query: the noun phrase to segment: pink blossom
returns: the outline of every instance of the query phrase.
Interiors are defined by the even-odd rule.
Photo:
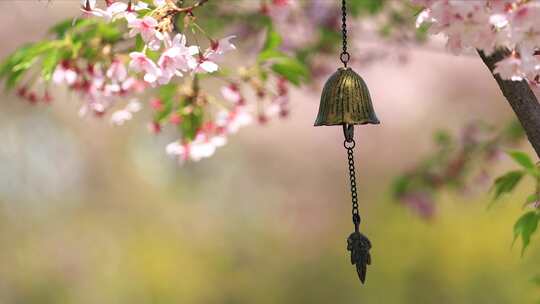
[[[214,142],[205,135],[203,134],[198,134],[195,139],[191,143],[182,144],[177,141],[171,143],[167,145],[166,149],[166,153],[171,156],[176,158],[180,164],[188,160],[197,161],[207,158],[211,156],[215,153],[216,149],[216,143],[220,144],[224,144],[221,138],[214,141]]]
[[[65,83],[69,85],[73,85],[76,82],[78,75],[76,71],[70,68],[69,68],[67,64],[59,64],[53,73],[52,78],[52,79],[55,84],[60,84]]]
[[[236,50],[236,46],[229,41],[237,37],[233,35],[220,39],[219,41],[213,41],[211,44],[211,49],[215,55],[222,55],[227,52],[232,50]]]
[[[245,106],[238,106],[231,111],[225,111],[225,110],[218,112],[215,122],[218,127],[223,129],[229,134],[237,133],[239,129],[252,123],[253,122],[253,118],[251,114]]]
[[[191,68],[197,73],[212,73],[218,70],[219,66],[207,56],[200,55],[197,61],[195,62],[190,62],[190,68]]]
[[[130,29],[129,36],[132,37],[137,36],[135,35],[140,34],[144,42],[148,45],[150,49],[155,50],[159,50],[163,36],[156,28],[158,24],[157,20],[150,16],[146,16],[141,19],[135,18],[128,18],[128,25]]]
[[[177,34],[172,41],[168,35],[164,35],[164,44],[167,49],[163,52],[158,61],[158,64],[161,70],[161,77],[157,80],[161,85],[170,82],[171,78],[175,76],[183,76],[182,72],[190,69],[190,67],[195,67],[197,64],[196,59],[192,56],[198,53],[198,47],[194,46],[186,46],[186,36],[179,34]]]
[[[171,124],[175,125],[179,125],[182,121],[182,118],[180,114],[176,113],[172,113],[170,116],[169,120]]]
[[[534,1],[498,0],[494,1],[486,0],[471,1],[451,0],[414,0],[414,3],[425,6],[425,10],[418,17],[417,24],[430,23],[429,33],[433,34],[442,33],[448,38],[447,43],[448,49],[457,54],[466,48],[474,48],[479,49],[490,55],[496,48],[505,48],[513,51],[514,55],[504,59],[498,63],[495,72],[503,78],[518,81],[526,79],[530,83],[534,83],[540,68],[540,61],[533,53],[540,45],[540,2]]]
[[[170,43],[170,48],[178,49],[178,54],[179,54],[176,58],[176,64],[178,65],[178,69],[183,71],[187,71],[197,63],[197,59],[192,56],[199,54],[199,46],[187,46],[187,41],[186,36],[181,34],[177,34],[172,41],[168,40],[166,36],[166,43]]]
[[[112,21],[123,15],[127,10],[128,6],[126,3],[120,2],[114,2],[104,10],[99,10],[98,14],[95,16],[99,16],[102,17],[108,22]]]
[[[113,60],[113,61],[106,74],[108,78],[112,80],[114,82],[120,82],[124,81],[127,77],[127,70],[124,64],[122,63],[118,60]]]
[[[210,47],[204,52],[201,56],[200,54],[195,66],[192,61],[189,63],[191,67],[195,72],[202,73],[212,73],[218,70],[219,68],[218,64],[216,63],[222,55],[231,50],[235,50],[237,48],[229,41],[236,36],[228,36],[224,38],[217,41],[212,42]]]
[[[166,4],[166,0],[154,0],[154,4],[156,7],[160,7]]]
[[[195,140],[191,143],[190,148],[190,158],[194,161],[198,161],[204,158],[210,157],[214,154],[216,150],[216,146],[204,135],[198,135]]]
[[[189,159],[189,145],[187,144],[181,144],[177,141],[171,143],[166,146],[166,153],[171,156],[176,158],[180,165]]]
[[[182,73],[178,69],[179,67],[177,59],[180,55],[178,48],[171,48],[163,52],[158,61],[158,65],[161,70],[161,74],[158,79],[158,83],[162,85],[169,83],[172,77],[176,75],[182,76]]]
[[[221,93],[225,100],[226,100],[233,103],[240,103],[242,99],[242,97],[237,86],[233,84],[231,84],[221,88]]]
[[[536,2],[534,2],[524,5],[512,14],[512,41],[517,44],[528,49],[533,49],[540,46],[540,3]]]
[[[135,99],[133,99],[122,109],[114,112],[111,116],[111,123],[118,126],[122,125],[129,120],[133,119],[133,113],[140,111],[142,107],[139,101]]]
[[[494,70],[494,74],[499,74],[501,78],[506,79],[510,79],[514,81],[520,81],[524,79],[525,75],[521,69],[521,60],[515,55],[511,55],[500,61],[496,63],[496,67]]]
[[[150,103],[151,108],[158,111],[162,110],[164,106],[163,102],[159,99],[157,98],[155,98],[151,100]]]
[[[150,59],[144,54],[139,52],[133,52],[130,54],[131,60],[129,67],[130,69],[136,72],[145,72],[144,79],[147,83],[155,83],[161,75],[161,71],[154,62]]]

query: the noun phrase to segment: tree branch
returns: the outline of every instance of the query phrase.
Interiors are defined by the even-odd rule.
[[[493,74],[495,63],[506,57],[508,54],[508,50],[499,50],[487,57],[483,51],[477,50],[480,56],[485,64],[489,69],[497,82],[503,94],[514,111],[525,131],[529,141],[537,153],[538,157],[540,157],[540,104],[526,81],[516,81],[504,80],[497,74]]]

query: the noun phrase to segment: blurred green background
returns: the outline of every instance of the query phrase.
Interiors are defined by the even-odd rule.
[[[530,279],[539,273],[540,249],[537,238],[522,259],[518,247],[512,249],[512,225],[521,213],[527,187],[488,210],[488,186],[478,187],[471,196],[440,193],[436,217],[428,221],[419,218],[390,198],[389,189],[392,179],[430,152],[433,131],[443,127],[456,131],[467,122],[478,118],[500,125],[513,116],[478,57],[455,57],[441,53],[412,48],[407,65],[384,60],[366,68],[355,67],[368,81],[382,126],[357,130],[357,155],[362,227],[374,245],[366,286],[361,286],[349,261],[345,239],[352,230],[345,155],[339,128],[312,128],[319,97],[320,84],[292,91],[292,112],[289,119],[244,129],[211,159],[179,167],[163,153],[165,144],[175,139],[170,129],[156,136],[145,131],[150,112],[142,113],[125,127],[113,128],[105,120],[78,118],[78,98],[58,89],[53,106],[31,106],[9,93],[1,96],[0,136],[0,303],[387,303],[533,303],[540,299],[540,291]],[[43,37],[45,28],[77,10],[78,1],[55,1],[54,5],[31,1],[1,1],[0,54],[2,58],[23,43]],[[502,172],[513,164],[504,160],[496,170]]]

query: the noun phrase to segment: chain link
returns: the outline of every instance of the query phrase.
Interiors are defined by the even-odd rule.
[[[348,164],[350,184],[351,191],[352,205],[352,220],[355,226],[355,231],[359,232],[358,229],[361,219],[359,214],[358,205],[358,200],[355,169],[354,157],[354,153],[355,141],[353,140],[349,141],[345,140],[344,145],[347,151]]]
[[[346,24],[347,18],[347,13],[346,0],[342,0],[342,52],[340,55],[340,59],[346,68],[347,64],[350,59],[350,55],[347,50],[347,22]]]

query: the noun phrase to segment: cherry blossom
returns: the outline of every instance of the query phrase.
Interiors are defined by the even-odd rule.
[[[113,112],[111,116],[111,123],[118,126],[122,125],[127,121],[132,119],[133,118],[133,114],[140,111],[142,107],[140,102],[136,99],[132,99],[123,109]]]
[[[243,98],[239,91],[238,86],[234,84],[230,84],[221,88],[221,93],[225,100],[235,104],[241,102]]]
[[[131,61],[129,65],[130,69],[136,72],[145,72],[144,80],[149,83],[155,83],[161,75],[161,71],[154,62],[150,59],[144,54],[140,52],[132,52],[130,55]]]
[[[191,65],[190,67],[197,73],[211,73],[216,72],[219,68],[219,66],[215,62],[210,59],[210,56],[212,56],[212,52],[208,52],[207,55],[200,55],[196,63],[190,63]]]
[[[61,84],[65,83],[69,85],[73,85],[78,77],[77,73],[74,69],[70,68],[68,63],[66,62],[61,63],[63,64],[58,65],[54,72],[52,76],[53,82],[57,84]]]
[[[107,71],[107,77],[111,79],[112,81],[117,82],[121,82],[125,80],[127,78],[128,74],[125,65],[118,60],[114,60],[111,65]]]
[[[196,65],[196,59],[192,56],[198,53],[198,47],[194,46],[188,47],[186,44],[186,40],[185,35],[177,34],[172,42],[167,34],[164,40],[168,49],[163,52],[158,61],[158,65],[161,70],[161,75],[158,80],[158,84],[165,84],[169,83],[173,76],[183,76],[182,72],[187,70],[191,67]]]
[[[192,45],[184,34],[175,33],[173,24],[176,15],[184,14],[186,26],[195,21],[188,18],[195,16],[188,9],[190,4],[166,0],[142,1],[128,0],[80,0],[83,17],[94,17],[98,22],[73,22],[73,31],[84,31],[102,21],[105,27],[127,30],[127,34],[111,39],[95,39],[98,56],[89,56],[84,51],[95,46],[84,41],[80,50],[74,47],[73,57],[61,60],[50,77],[53,83],[67,85],[69,90],[77,94],[81,102],[79,113],[81,117],[102,118],[109,114],[109,122],[115,126],[125,125],[142,107],[137,98],[141,98],[141,93],[150,87],[155,88],[156,97],[149,99],[149,106],[155,114],[148,127],[152,133],[158,133],[171,125],[181,132],[180,138],[167,146],[166,152],[181,161],[198,161],[212,156],[218,148],[226,144],[229,136],[253,122],[254,113],[261,111],[271,117],[283,111],[287,92],[285,87],[277,87],[277,93],[264,87],[275,83],[261,84],[254,76],[231,78],[230,85],[222,88],[221,92],[226,103],[213,97],[208,92],[200,90],[197,74],[213,73],[219,70],[225,55],[237,49],[233,42],[237,35],[226,35],[222,38],[214,39],[199,27],[208,44],[195,37],[197,44]],[[50,102],[52,98],[47,87],[43,94],[33,90],[26,84],[19,87],[17,93],[34,105],[39,101]],[[256,105],[247,103],[239,87],[243,85],[250,87],[257,92]],[[288,7],[291,1],[272,4],[277,7]],[[163,95],[163,87],[167,93],[172,87],[174,96]],[[208,46],[203,49],[199,42]]]
[[[504,79],[510,79],[514,81],[520,81],[524,79],[525,75],[521,69],[521,65],[522,61],[515,54],[508,57],[496,63],[496,68],[494,69],[494,73],[498,74]]]
[[[203,134],[199,134],[193,142],[182,144],[177,141],[171,143],[167,145],[166,149],[166,153],[171,156],[176,158],[180,164],[188,160],[197,161],[207,158],[211,156],[215,153],[216,149],[216,145],[213,141]]]
[[[540,45],[540,2],[536,1],[502,0],[487,0],[469,1],[447,0],[413,0],[413,3],[426,7],[418,16],[416,25],[429,24],[429,33],[436,34],[441,33],[448,37],[447,46],[453,53],[458,54],[467,49],[478,49],[483,51],[488,55],[500,48],[510,50],[508,57],[497,63],[495,72],[505,79],[516,81],[527,80],[533,89],[537,87],[540,70],[540,57],[534,54]]]
[[[191,62],[189,63],[191,67],[195,72],[200,73],[211,73],[216,72],[219,68],[217,63],[222,55],[229,51],[237,49],[237,48],[229,41],[237,36],[231,35],[217,41],[212,41],[210,47],[203,53],[205,54],[200,54],[196,63]]]
[[[236,46],[229,41],[237,37],[235,35],[231,35],[216,41],[212,41],[211,44],[211,49],[213,52],[213,54],[220,55],[222,55],[227,52],[232,50],[236,50]]]
[[[89,12],[93,11],[96,7],[96,0],[80,0],[81,6],[81,10],[84,12]]]
[[[244,106],[237,106],[231,111],[221,110],[217,115],[215,122],[217,126],[224,129],[228,134],[232,134],[237,133],[240,128],[249,125],[253,122],[253,117],[249,110]]]
[[[148,46],[152,50],[158,50],[161,45],[161,40],[163,39],[163,35],[156,29],[158,23],[156,19],[150,16],[146,16],[141,19],[135,18],[128,18],[128,25],[130,29],[129,36],[133,37],[139,34],[143,40]]]

